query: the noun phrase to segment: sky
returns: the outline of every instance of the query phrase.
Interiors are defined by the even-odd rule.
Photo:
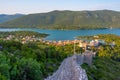
[[[26,14],[41,13],[47,12],[55,10],[70,10],[75,11],[90,10],[102,10],[106,9],[111,10],[120,11],[120,0],[0,0],[0,14],[14,14],[19,13]]]

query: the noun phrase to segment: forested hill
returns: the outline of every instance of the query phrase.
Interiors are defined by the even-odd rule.
[[[19,18],[23,16],[23,14],[16,14],[12,15],[4,14],[0,14],[0,23],[6,22],[14,19]]]
[[[50,29],[91,29],[102,28],[111,27],[116,28],[120,28],[120,12],[108,10],[104,10],[88,11],[56,11],[58,10],[46,13],[43,13],[31,14],[24,16],[20,18],[15,19],[2,24],[0,24],[0,27],[4,27],[11,28],[11,27],[18,28],[33,28]]]

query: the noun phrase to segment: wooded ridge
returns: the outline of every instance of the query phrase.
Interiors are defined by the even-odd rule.
[[[0,24],[0,27],[5,28],[32,28],[49,29],[63,29],[61,30],[68,29],[92,29],[107,28],[111,28],[109,27],[116,28],[120,28],[120,12],[109,10],[104,10],[88,11],[67,11],[69,10],[62,11],[54,10],[56,11],[52,11],[47,13],[42,13],[32,14],[26,15],[24,16],[13,20]]]

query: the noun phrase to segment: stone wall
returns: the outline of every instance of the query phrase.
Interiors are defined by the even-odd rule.
[[[92,65],[92,59],[94,55],[93,52],[89,51],[87,51],[82,54],[76,54],[71,57],[66,58],[61,64],[58,70],[54,73],[52,74],[54,75],[50,76],[44,80],[88,80],[88,78],[86,74],[86,71],[83,69],[82,69],[80,65],[84,64],[82,63],[88,63],[86,64]]]

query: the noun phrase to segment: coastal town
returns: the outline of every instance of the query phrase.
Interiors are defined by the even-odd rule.
[[[3,41],[11,40],[21,42],[23,44],[30,42],[35,42],[40,41],[44,40],[42,39],[48,36],[48,34],[41,33],[29,31],[14,31],[12,32],[0,32],[0,40],[5,40]]]
[[[113,47],[115,44],[115,42],[114,41],[110,43],[107,43],[103,40],[99,39],[99,36],[93,36],[94,38],[90,40],[74,39],[76,40],[61,40],[57,41],[53,40],[54,41],[50,40],[44,40],[44,37],[37,36],[33,34],[34,35],[24,35],[26,36],[18,35],[20,36],[16,35],[18,36],[14,35],[8,35],[3,38],[0,37],[0,40],[12,40],[22,42],[20,43],[25,44],[31,42],[41,42],[45,44],[56,46],[60,46],[69,45],[74,44],[72,45],[76,44],[76,46],[78,46],[86,50],[87,49],[89,49],[91,47],[95,47],[99,48],[99,46],[104,45],[109,45]]]
[[[12,40],[21,42],[23,44],[30,42],[33,42],[42,41],[43,38],[37,37],[34,35],[28,36],[30,35],[24,36],[22,36],[22,35],[18,37],[17,37],[14,35],[9,35],[4,38],[0,38],[0,40]]]

